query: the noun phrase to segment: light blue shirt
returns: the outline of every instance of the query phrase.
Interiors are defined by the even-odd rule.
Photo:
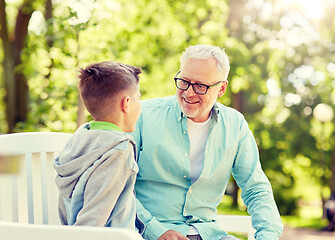
[[[210,123],[210,129],[206,146],[204,163],[199,179],[192,184],[190,177],[190,143],[187,128],[187,119],[180,109],[175,96],[142,101],[142,113],[139,119],[133,136],[138,147],[138,161],[139,171],[135,187],[137,199],[137,210],[138,216],[145,224],[144,237],[149,240],[158,238],[166,231],[171,229],[187,235],[191,225],[195,227],[204,240],[217,240],[227,234],[216,222],[217,207],[220,203],[232,173],[242,191],[241,196],[252,218],[252,223],[256,231],[255,236],[257,240],[277,240],[282,232],[282,223],[274,199],[270,183],[261,168],[257,147],[253,136],[242,114],[235,110],[218,103],[213,107]]]

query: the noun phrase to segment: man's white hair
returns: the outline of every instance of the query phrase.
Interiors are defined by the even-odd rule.
[[[217,46],[207,45],[195,45],[187,48],[183,54],[180,61],[181,66],[181,70],[185,64],[187,59],[207,59],[214,58],[217,62],[217,68],[219,73],[222,77],[222,81],[227,81],[227,79],[229,72],[230,68],[228,55],[226,53],[224,49]]]

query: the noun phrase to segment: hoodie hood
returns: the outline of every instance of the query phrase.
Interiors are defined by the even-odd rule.
[[[134,148],[134,155],[136,152],[135,143],[130,135],[123,132],[104,130],[89,130],[89,123],[86,123],[77,129],[77,130],[67,144],[60,155],[54,160],[54,166],[58,174],[56,178],[56,183],[59,188],[59,193],[61,197],[69,198],[71,195],[79,179],[83,173],[106,153],[117,145],[125,141],[128,141],[132,143]]]

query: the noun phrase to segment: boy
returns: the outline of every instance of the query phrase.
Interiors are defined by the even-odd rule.
[[[79,91],[84,104],[94,120],[79,127],[67,144],[60,156],[55,159],[54,165],[57,172],[56,182],[59,189],[59,213],[62,224],[71,225],[106,226],[135,229],[136,207],[133,189],[138,168],[135,158],[135,143],[130,135],[126,133],[134,131],[135,124],[141,112],[139,85],[139,79],[140,69],[129,65],[109,61],[92,64],[80,70]]]

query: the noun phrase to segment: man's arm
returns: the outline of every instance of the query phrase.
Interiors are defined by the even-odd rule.
[[[146,210],[138,199],[136,199],[137,216],[145,225],[145,229],[143,235],[145,239],[150,240],[155,240],[159,238],[164,232],[168,231],[168,228],[167,228],[162,224],[154,217],[151,214],[148,210]]]
[[[189,240],[184,235],[176,231],[170,230],[161,223],[154,217],[152,216],[150,212],[146,210],[138,199],[137,200],[137,214],[139,218],[145,225],[145,229],[143,235],[144,238],[148,240]]]
[[[271,185],[261,167],[259,159],[258,149],[255,141],[246,121],[243,119],[241,127],[238,149],[233,168],[233,175],[238,185],[242,190],[241,196],[252,218],[252,222],[253,226],[256,230],[256,239],[278,239],[283,230],[283,226],[280,217],[273,195]]]
[[[150,214],[142,205],[138,199],[137,200],[137,213],[140,220],[145,222],[145,229],[143,236],[145,239],[150,240],[190,240],[182,234],[176,231],[170,230],[167,228]],[[145,221],[145,220],[144,219],[150,220],[146,222]]]

